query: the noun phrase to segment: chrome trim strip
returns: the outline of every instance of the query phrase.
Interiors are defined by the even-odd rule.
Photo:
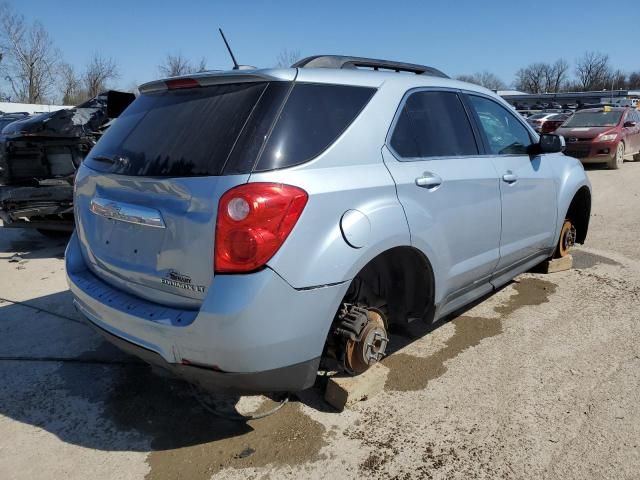
[[[114,220],[156,228],[165,228],[165,224],[160,212],[155,209],[135,205],[122,202],[118,202],[99,197],[95,197],[91,200],[90,207],[91,212],[99,216]]]

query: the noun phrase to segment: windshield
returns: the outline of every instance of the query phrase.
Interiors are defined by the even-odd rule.
[[[548,116],[548,114],[544,114],[538,113],[539,114],[530,115],[532,116],[528,117],[530,120],[535,119],[540,119],[544,118]]]
[[[568,120],[563,125],[563,127],[612,127],[618,124],[622,116],[623,111],[597,111],[595,112],[577,112]]]

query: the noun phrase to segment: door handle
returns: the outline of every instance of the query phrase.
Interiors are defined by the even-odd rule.
[[[423,188],[432,189],[437,187],[441,185],[443,181],[441,177],[437,175],[430,172],[426,172],[421,176],[416,178],[415,181],[416,185]]]
[[[513,174],[511,171],[507,171],[502,177],[503,181],[505,181],[507,183],[511,184],[515,183],[518,179],[517,175]]]

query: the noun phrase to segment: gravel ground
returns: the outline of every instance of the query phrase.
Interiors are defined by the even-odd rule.
[[[458,317],[411,341],[384,361],[391,371],[383,393],[339,414],[326,404],[319,390],[302,392],[274,415],[245,423],[234,422],[208,413],[183,383],[153,375],[146,366],[112,348],[90,330],[72,307],[64,278],[63,241],[46,239],[35,233],[0,228],[0,479],[91,479],[328,478],[450,478],[640,479],[640,269],[640,163],[625,163],[621,171],[588,170],[594,189],[593,217],[587,244],[575,251],[574,270],[549,275],[525,274]],[[221,411],[270,409],[275,402],[264,397],[210,398]]]

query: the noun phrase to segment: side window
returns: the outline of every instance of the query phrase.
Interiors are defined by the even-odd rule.
[[[478,155],[478,150],[470,123],[462,103],[457,94],[453,92],[419,91],[409,95],[397,120],[390,142],[391,147],[402,159],[451,156]]]
[[[312,84],[298,83],[294,87],[265,146],[257,165],[254,171],[264,171],[288,167],[303,163],[315,157],[335,142],[356,118],[372,97],[376,90],[368,87],[322,84]]]
[[[523,154],[527,154],[527,148],[532,142],[530,135],[526,128],[516,119],[514,115],[505,108],[496,102],[486,98],[474,95],[469,95],[472,104],[478,116],[482,128],[486,136],[490,153],[496,155]]]

